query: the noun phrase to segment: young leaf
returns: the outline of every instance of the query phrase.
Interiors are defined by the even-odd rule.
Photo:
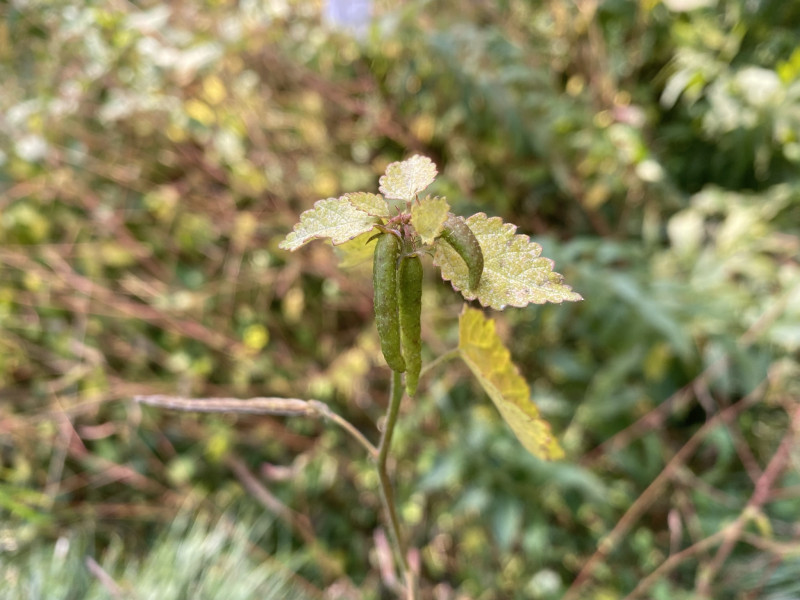
[[[354,192],[344,194],[343,198],[347,198],[350,203],[356,208],[372,216],[379,217],[390,217],[390,208],[386,201],[379,195],[366,192]]]
[[[457,252],[440,238],[434,242],[434,263],[441,268],[443,279],[450,281],[454,289],[458,291],[468,300],[478,299],[482,305],[500,310],[507,306],[523,307],[530,303],[542,304],[546,302],[557,303],[582,300],[581,296],[563,283],[563,277],[552,270],[553,264],[551,260],[541,256],[541,245],[531,241],[526,235],[516,234],[516,226],[504,222],[498,217],[488,218],[483,212],[466,219],[467,224],[478,240],[484,257],[484,267],[480,283],[476,289],[470,289],[468,268]]]
[[[449,206],[445,198],[427,196],[427,197],[414,204],[411,209],[411,222],[424,244],[428,245],[432,244],[434,239],[441,233],[444,222],[448,216]]]
[[[386,198],[405,200],[411,200],[417,194],[429,186],[434,180],[437,174],[436,165],[428,158],[420,155],[416,155],[404,161],[389,164],[384,175],[379,179],[380,191]]]
[[[339,259],[338,266],[343,269],[352,268],[367,262],[373,257],[374,248],[369,242],[373,237],[373,231],[368,231],[334,248],[335,252]]]
[[[313,208],[301,213],[300,221],[279,245],[280,248],[292,251],[296,250],[310,241],[322,238],[330,238],[334,245],[341,244],[353,238],[372,229],[380,220],[353,206],[345,195],[339,198],[330,198],[317,201]]]
[[[482,312],[465,305],[459,319],[459,351],[462,358],[495,404],[501,415],[525,448],[540,459],[551,460],[562,458],[564,453],[551,431],[549,423],[542,419],[537,408],[530,399],[529,387],[510,358],[510,354],[496,333],[494,321],[483,316]]]

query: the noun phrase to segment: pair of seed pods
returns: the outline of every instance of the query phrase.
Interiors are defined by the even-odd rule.
[[[420,321],[423,272],[420,258],[417,253],[404,254],[404,243],[399,233],[392,230],[387,230],[378,236],[374,254],[373,277],[376,324],[383,354],[390,368],[397,372],[404,372],[406,392],[412,398],[416,392],[421,366],[421,328]],[[450,215],[446,222],[441,236],[465,261],[468,267],[470,287],[474,289],[479,284],[483,269],[483,256],[478,241],[463,219]]]
[[[421,366],[421,331],[420,320],[423,270],[419,256],[415,254],[404,255],[402,238],[396,232],[388,231],[379,235],[374,254],[373,277],[376,322],[383,354],[390,368],[397,372],[405,372],[405,384],[408,395],[413,396],[416,392]]]

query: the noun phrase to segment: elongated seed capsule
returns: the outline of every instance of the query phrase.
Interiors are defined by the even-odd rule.
[[[402,350],[406,365],[405,384],[407,394],[411,397],[415,396],[421,368],[421,327],[420,323],[423,271],[420,258],[416,255],[411,255],[401,259],[399,271],[398,290]]]
[[[402,248],[402,243],[398,236],[391,233],[383,233],[378,237],[374,254],[373,278],[374,292],[374,307],[378,332],[382,351],[388,365],[396,372],[402,372],[407,369],[402,355],[399,316],[399,306],[397,294],[397,284],[398,262]]]
[[[458,253],[465,262],[468,268],[469,280],[469,287],[473,290],[478,287],[483,272],[484,260],[479,242],[463,218],[455,215],[450,214],[445,222],[440,236]]]

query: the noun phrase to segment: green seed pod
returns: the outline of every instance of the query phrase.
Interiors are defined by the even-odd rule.
[[[402,355],[397,287],[398,262],[402,248],[402,242],[397,235],[390,233],[382,233],[378,237],[374,254],[373,278],[374,292],[374,307],[378,332],[382,351],[387,363],[391,369],[397,372],[402,372],[407,369]]]
[[[450,214],[444,224],[440,237],[446,241],[461,257],[465,262],[468,268],[470,289],[474,290],[478,287],[483,272],[484,260],[479,242],[463,218],[455,215]]]
[[[421,368],[421,327],[420,323],[423,271],[420,258],[416,255],[411,255],[401,259],[399,271],[398,288],[402,349],[406,365],[405,384],[407,394],[411,397],[415,396]]]

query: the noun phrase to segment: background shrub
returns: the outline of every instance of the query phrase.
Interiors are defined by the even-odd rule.
[[[115,3],[32,0],[5,5],[0,35],[0,498],[0,574],[8,583],[28,555],[75,531],[88,532],[86,551],[123,582],[125,565],[146,561],[163,522],[173,520],[188,498],[211,518],[236,502],[246,524],[258,505],[277,517],[257,545],[275,557],[288,557],[307,587],[357,597],[380,597],[379,505],[370,463],[355,444],[318,423],[297,420],[179,415],[142,409],[128,402],[133,393],[313,397],[327,402],[374,439],[388,380],[372,320],[369,262],[340,271],[334,251],[316,244],[290,257],[276,245],[313,200],[373,187],[388,163],[420,151],[441,166],[435,189],[461,214],[483,211],[517,224],[541,243],[585,303],[507,311],[496,316],[542,410],[558,432],[570,458],[547,465],[526,455],[462,367],[443,367],[423,379],[418,403],[404,406],[394,450],[400,510],[421,557],[424,598],[545,598],[625,596],[641,583],[645,598],[778,598],[797,594],[798,455],[789,442],[798,422],[800,155],[800,9],[792,2],[530,2],[374,4],[371,28],[337,26],[336,9],[306,2]],[[430,360],[454,345],[460,302],[446,284],[426,275],[423,311],[423,359]]]

